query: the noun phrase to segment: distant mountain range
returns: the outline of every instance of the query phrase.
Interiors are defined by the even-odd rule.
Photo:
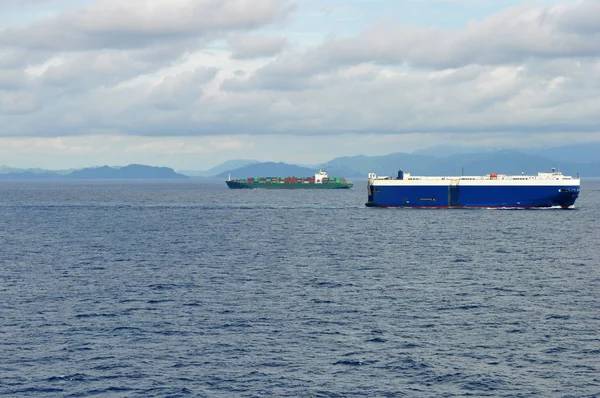
[[[322,166],[329,171],[335,171],[337,175],[339,170],[344,170],[347,176],[366,176],[370,171],[382,175],[394,175],[400,168],[414,175],[482,175],[491,173],[510,174],[536,174],[541,171],[548,171],[555,168],[565,174],[587,176],[600,176],[600,162],[586,163],[579,163],[571,161],[562,161],[555,159],[513,151],[503,150],[484,154],[465,154],[439,158],[428,156],[399,153],[374,157],[352,157],[335,159]]]
[[[239,159],[227,161],[217,166],[210,169],[204,171],[192,170],[180,170],[179,172],[185,175],[192,177],[211,177],[219,175],[221,173],[226,172],[230,170],[235,169],[249,165],[255,164],[260,162],[255,160]]]
[[[574,161],[578,163],[592,163],[600,161],[600,156],[598,151],[600,150],[600,144],[591,143],[585,144],[576,144],[550,148],[540,149],[525,149],[517,151],[523,153],[556,160],[557,161]],[[460,146],[455,146],[441,145],[419,150],[412,152],[413,155],[417,155],[430,156],[443,158],[456,155],[487,154],[506,150],[502,148],[488,149],[490,148],[476,148]]]
[[[472,149],[460,147],[438,146],[411,153],[394,153],[382,156],[356,156],[335,158],[325,163],[311,167],[290,164],[242,159],[230,160],[208,170],[200,171],[189,170],[177,172],[170,168],[139,165],[131,165],[123,167],[96,167],[79,170],[50,171],[39,169],[16,169],[0,165],[0,179],[181,179],[190,177],[223,179],[268,176],[309,176],[320,170],[325,170],[330,176],[363,179],[371,172],[381,175],[395,175],[400,168],[414,175],[483,175],[492,173],[509,174],[536,174],[541,171],[548,171],[554,168],[568,175],[587,177],[600,177],[600,143],[591,143],[565,146],[532,151]]]
[[[277,163],[273,162],[264,162],[260,163],[254,163],[231,170],[227,170],[215,175],[218,178],[228,178],[230,174],[232,178],[256,177],[265,176],[309,176],[315,174],[315,169],[308,168],[300,166],[288,164],[281,162]]]
[[[67,173],[61,172],[36,169],[36,171],[29,170],[22,170],[3,167],[0,173],[0,179],[5,180],[10,179],[27,180],[36,179],[67,179],[72,180],[76,179],[95,180],[136,179],[186,179],[190,177],[176,172],[173,169],[165,167],[157,167],[142,165],[132,164],[124,167],[111,167],[107,166],[86,168],[81,170],[72,171]]]
[[[439,146],[413,153],[394,153],[382,156],[357,156],[336,158],[314,168],[309,168],[280,163],[266,162],[252,164],[226,170],[214,176],[218,178],[240,178],[260,176],[308,176],[321,169],[326,170],[330,176],[357,178],[366,178],[369,172],[381,175],[395,175],[400,168],[414,175],[483,175],[492,173],[509,174],[536,174],[542,171],[550,171],[553,167],[567,175],[590,177],[600,177],[600,144],[589,144],[585,145],[573,145],[530,152],[511,150],[484,150],[474,153],[465,148],[452,147],[445,154]]]

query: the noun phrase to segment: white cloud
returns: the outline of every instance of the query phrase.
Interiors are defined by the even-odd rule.
[[[123,48],[142,48],[166,41],[170,42],[192,37],[200,37],[224,34],[222,32],[254,29],[280,20],[286,16],[290,9],[286,4],[279,0],[131,0],[127,1],[115,0],[102,0],[85,7],[70,9],[57,16],[41,20],[28,27],[7,29],[0,36],[0,44],[13,47],[23,47],[56,51],[88,51],[92,49]]]
[[[21,88],[27,84],[27,77],[25,73],[21,70],[15,69],[0,69],[0,90],[10,90],[17,89]]]
[[[600,131],[600,2],[589,0],[546,7],[526,5],[507,9],[461,27],[403,25],[389,21],[373,22],[368,29],[341,37],[323,35],[322,42],[298,43],[304,36],[287,31],[286,18],[297,18],[286,0],[177,0],[173,2],[153,0],[99,0],[38,19],[30,25],[0,29],[0,136],[12,141],[20,137],[62,137],[62,143],[81,138],[77,145],[51,148],[75,155],[69,148],[113,148],[100,154],[125,153],[141,160],[146,153],[183,154],[190,160],[194,153],[233,155],[239,146],[260,153],[263,144],[276,154],[281,148],[265,143],[266,137],[281,136],[280,145],[293,149],[299,137],[352,137],[361,146],[343,146],[344,150],[361,151],[370,142],[356,137],[404,135],[413,139],[486,133],[512,141],[520,133],[524,142],[534,136],[546,138],[555,133],[587,134]],[[107,146],[95,138],[100,135],[130,137]]]
[[[10,91],[6,92],[0,92],[0,116],[5,115],[19,115],[32,113],[39,108],[40,104],[35,94],[24,91]]]
[[[380,21],[357,36],[329,39],[322,45],[302,53],[280,58],[264,69],[265,74],[306,75],[337,67],[369,62],[385,65],[405,65],[441,69],[473,65],[483,65],[520,64],[532,58],[544,59],[600,56],[600,12],[596,12],[599,7],[597,0],[586,0],[572,6],[561,5],[550,8],[528,6],[512,7],[479,21],[469,23],[465,28],[447,28],[395,25],[388,21]],[[586,25],[585,29],[578,28]]]
[[[157,108],[165,110],[176,110],[194,103],[202,97],[202,85],[213,79],[217,72],[217,68],[198,68],[198,69],[164,77],[156,86],[152,88],[150,95],[150,101]]]
[[[233,58],[243,59],[248,58],[254,58],[266,56],[272,56],[281,52],[284,48],[286,43],[285,39],[278,37],[267,37],[252,35],[238,35],[228,39],[228,43],[232,50],[232,54]]]

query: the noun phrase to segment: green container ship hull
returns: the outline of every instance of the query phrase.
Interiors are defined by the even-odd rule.
[[[260,183],[252,183],[233,181],[226,181],[227,186],[232,189],[349,189],[353,187],[353,183],[349,182],[345,183],[269,183],[264,182]]]

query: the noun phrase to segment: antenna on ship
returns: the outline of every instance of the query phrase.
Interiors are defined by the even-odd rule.
[[[230,172],[228,176],[228,181],[231,181],[231,177]]]

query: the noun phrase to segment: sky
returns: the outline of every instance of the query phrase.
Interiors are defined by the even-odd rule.
[[[444,145],[484,148],[539,148],[600,141],[600,0],[561,1],[471,0],[0,0],[0,165],[62,169],[137,163],[171,167],[177,170],[205,170],[233,158],[315,165],[341,156],[382,155]]]

